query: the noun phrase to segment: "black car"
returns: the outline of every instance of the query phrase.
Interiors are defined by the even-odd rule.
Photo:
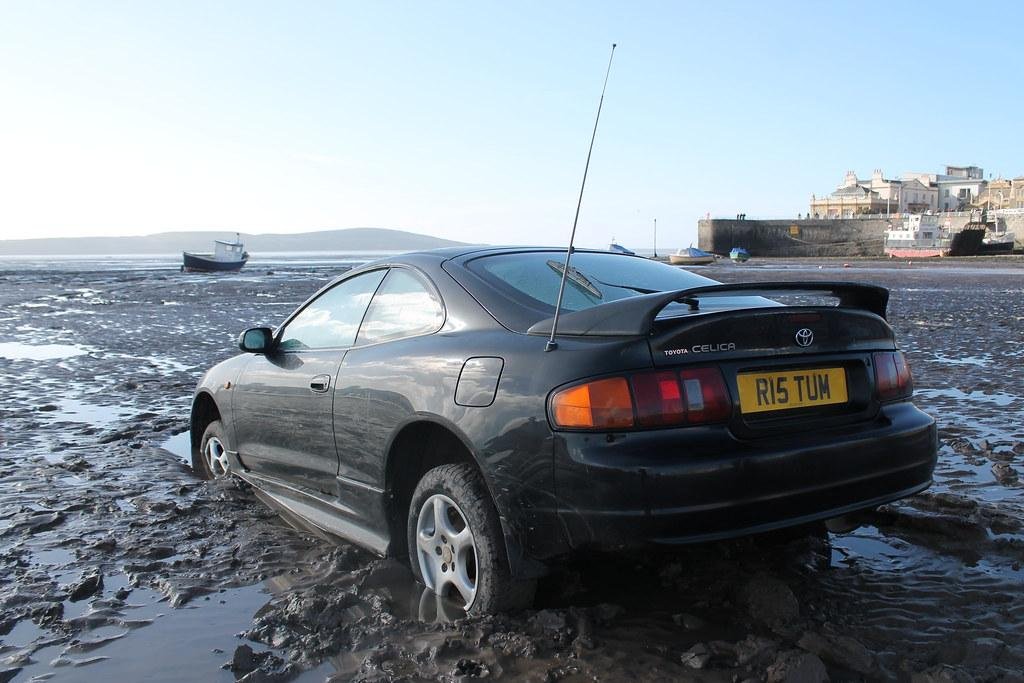
[[[207,477],[237,475],[310,524],[384,555],[407,558],[416,577],[440,594],[450,594],[475,613],[499,610],[529,601],[535,580],[570,552],[587,547],[605,549],[714,540],[838,517],[917,493],[930,485],[937,449],[935,422],[911,403],[911,376],[885,317],[889,292],[883,288],[845,283],[721,284],[688,271],[636,256],[576,250],[567,268],[565,249],[463,247],[403,255],[352,269],[322,289],[275,329],[253,327],[240,335],[241,354],[210,369],[197,387],[190,417],[194,467]],[[548,345],[562,276],[565,289],[553,345]]]

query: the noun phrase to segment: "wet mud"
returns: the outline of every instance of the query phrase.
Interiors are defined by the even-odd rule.
[[[223,276],[183,275],[170,268],[78,267],[55,271],[0,264],[0,564],[0,680],[451,681],[494,679],[541,681],[637,680],[762,681],[1021,681],[1024,662],[1024,264],[1009,259],[979,263],[801,262],[718,264],[700,271],[721,280],[844,279],[891,287],[890,319],[913,367],[918,403],[938,419],[941,445],[935,483],[928,492],[861,516],[857,529],[828,531],[820,526],[673,551],[577,557],[541,582],[533,610],[472,619],[417,586],[403,566],[291,525],[240,481],[200,482],[187,465],[190,391],[205,368],[233,354],[237,332],[253,324],[274,324],[339,270],[338,265],[294,263]]]

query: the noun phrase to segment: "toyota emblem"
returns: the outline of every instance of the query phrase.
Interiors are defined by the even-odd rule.
[[[813,331],[807,328],[802,328],[795,333],[795,340],[796,344],[801,347],[808,347],[813,343],[814,337]]]

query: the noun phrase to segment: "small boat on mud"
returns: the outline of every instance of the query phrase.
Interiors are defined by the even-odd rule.
[[[734,247],[729,254],[729,258],[736,263],[746,263],[750,258],[750,254],[744,247]]]
[[[715,255],[691,246],[685,249],[678,250],[677,253],[669,255],[669,263],[673,265],[704,265],[713,263],[715,259]]]
[[[183,252],[183,264],[181,268],[182,272],[228,272],[239,271],[245,264],[249,256],[244,250],[244,246],[236,232],[236,240],[232,242],[220,240],[215,240],[213,253],[201,253]]]

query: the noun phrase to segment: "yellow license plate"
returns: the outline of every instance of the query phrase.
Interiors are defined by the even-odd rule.
[[[737,376],[740,401],[741,413],[755,413],[845,403],[848,399],[845,371],[841,368],[823,368],[759,373],[744,373]]]

